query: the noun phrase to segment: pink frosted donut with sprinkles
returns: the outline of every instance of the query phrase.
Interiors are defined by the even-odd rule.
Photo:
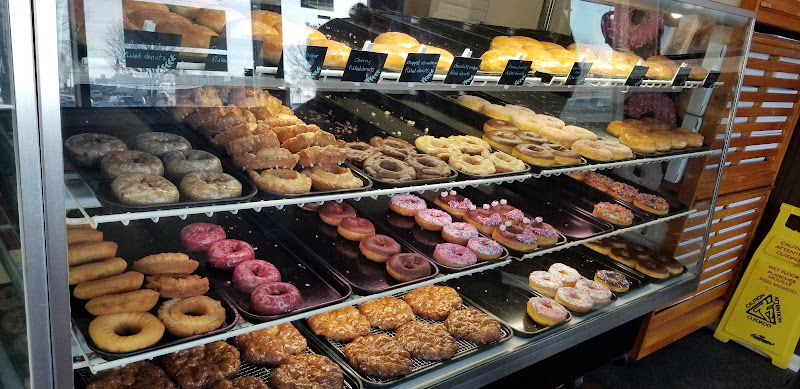
[[[540,325],[547,327],[553,326],[566,321],[569,316],[569,312],[562,305],[550,298],[536,297],[531,297],[527,303],[527,312],[531,319]]]
[[[534,271],[529,276],[529,286],[536,291],[550,297],[555,297],[557,290],[563,286],[562,280],[559,275],[544,271]]]
[[[511,221],[513,225],[518,225],[522,222],[525,217],[524,213],[518,209],[508,204],[506,199],[502,199],[498,201],[493,201],[491,204],[490,210],[495,212],[499,214],[504,222],[507,221]]]
[[[462,245],[466,245],[469,240],[480,236],[478,230],[470,224],[462,222],[455,222],[445,225],[442,229],[442,238],[448,242]]]
[[[452,217],[446,212],[436,209],[422,209],[417,212],[415,216],[415,220],[422,229],[433,231],[441,231],[445,225],[452,223]]]
[[[471,200],[461,195],[457,194],[455,190],[448,191],[450,192],[445,191],[441,192],[434,201],[435,204],[447,212],[454,216],[463,217],[466,212],[474,205]]]
[[[640,193],[635,196],[633,203],[636,206],[644,210],[654,214],[661,215],[666,215],[669,211],[669,205],[665,199],[661,197],[655,195],[643,193]]]
[[[609,288],[602,284],[598,282],[583,278],[576,282],[575,288],[582,290],[588,294],[595,304],[602,304],[610,301],[612,294]]]
[[[536,236],[529,230],[521,227],[512,225],[511,222],[507,222],[498,228],[492,233],[492,237],[499,243],[512,250],[523,252],[530,252],[538,247]]]
[[[631,210],[620,205],[607,202],[602,202],[595,205],[593,210],[593,214],[604,220],[616,225],[623,226],[628,226],[632,224],[634,215]]]
[[[434,251],[434,258],[436,262],[444,266],[458,268],[469,266],[477,263],[477,258],[475,254],[464,246],[451,243],[442,243],[437,245]]]
[[[500,258],[504,251],[501,245],[495,241],[489,238],[479,236],[471,238],[467,243],[467,248],[471,250],[477,257],[480,261],[494,260]]]
[[[487,235],[491,235],[495,229],[503,223],[502,218],[498,213],[490,210],[489,204],[484,204],[482,208],[478,208],[473,205],[471,210],[467,211],[464,216],[464,221],[474,226],[481,232]]]
[[[544,223],[542,217],[538,217],[533,220],[526,218],[523,219],[521,226],[526,229],[529,229],[537,238],[539,246],[552,246],[558,243],[558,240],[560,236],[559,231],[550,225],[551,224]]]
[[[391,197],[389,206],[393,211],[401,215],[408,216],[414,216],[420,210],[427,209],[427,203],[421,198],[417,196],[408,194],[396,194]]]
[[[555,300],[568,309],[578,312],[585,312],[591,310],[594,305],[592,298],[583,290],[572,287],[563,287],[557,290]]]
[[[633,201],[635,196],[639,194],[638,190],[632,186],[624,183],[618,182],[613,182],[611,186],[607,189],[607,193],[616,198],[629,203]]]

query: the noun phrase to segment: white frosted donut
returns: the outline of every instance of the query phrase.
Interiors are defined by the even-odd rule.
[[[561,276],[564,286],[571,287],[575,285],[578,280],[583,277],[573,268],[568,266],[561,263],[555,263],[548,268],[548,272]]]
[[[563,287],[557,290],[555,300],[569,309],[580,312],[584,312],[590,310],[595,305],[592,299],[585,291],[572,287]]]
[[[604,303],[610,300],[612,295],[610,289],[604,285],[598,282],[592,280],[581,278],[576,283],[575,287],[580,290],[582,290],[587,293],[592,300],[596,304]]]

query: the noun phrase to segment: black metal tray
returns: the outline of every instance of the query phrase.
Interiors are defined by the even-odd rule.
[[[346,300],[352,293],[351,288],[340,278],[312,259],[308,249],[301,246],[288,246],[287,237],[280,228],[257,222],[263,218],[253,211],[242,211],[235,215],[230,213],[217,213],[210,217],[203,215],[193,215],[184,220],[177,218],[166,218],[157,223],[151,223],[150,229],[159,231],[163,246],[172,242],[172,250],[185,251],[180,246],[179,232],[184,226],[198,222],[217,224],[224,228],[228,239],[236,239],[244,241],[252,245],[256,253],[256,258],[270,262],[280,271],[283,282],[287,282],[297,287],[304,301],[297,310],[281,315],[261,315],[251,311],[249,295],[239,290],[231,281],[232,273],[215,268],[208,264],[205,253],[187,253],[194,259],[200,262],[200,268],[204,270],[217,289],[226,296],[245,318],[252,321],[264,322],[318,308]]]
[[[269,220],[269,225],[278,225],[284,228],[288,235],[292,236],[297,244],[310,246],[312,255],[330,271],[343,279],[359,294],[372,294],[411,284],[435,277],[439,272],[440,265],[436,264],[429,256],[423,254],[431,262],[432,272],[430,276],[407,282],[398,282],[387,273],[385,263],[379,263],[369,260],[360,253],[359,243],[347,240],[338,235],[337,228],[324,223],[319,217],[317,212],[304,210],[299,208],[294,208],[290,210],[273,210],[264,212],[263,225]],[[377,233],[392,236],[391,232],[381,225],[374,223]],[[418,252],[403,242],[399,242],[404,252]]]
[[[383,379],[366,375],[354,370],[355,373],[367,387],[386,387],[401,383],[406,380],[431,371],[473,354],[493,347],[513,337],[513,332],[502,319],[495,317],[500,322],[502,335],[499,341],[486,345],[480,346],[463,339],[457,339],[458,350],[452,359],[440,361],[429,361],[413,358],[411,371],[407,376],[388,379]],[[340,364],[350,366],[343,352],[345,343],[326,339],[324,337],[315,335],[305,322],[297,326],[311,343],[324,350],[327,355],[335,360]],[[371,334],[386,334],[394,338],[395,330],[382,330],[372,327]],[[443,323],[443,321],[434,321],[415,314],[416,321],[431,323]],[[407,292],[393,295],[401,300]],[[493,316],[492,313],[475,306],[475,308]],[[463,309],[471,306],[466,302],[459,309]]]
[[[663,215],[658,215],[647,211],[637,207],[631,202],[626,202],[599,190],[585,183],[578,181],[567,176],[562,176],[551,178],[559,183],[555,184],[563,190],[574,191],[581,193],[591,192],[598,195],[602,195],[606,198],[611,199],[615,202],[632,209],[637,212],[649,215],[654,218],[669,216],[686,211],[688,207],[670,195],[654,191],[608,172],[604,171],[599,173],[607,176],[613,180],[621,182],[632,186],[641,192],[656,195],[665,199],[669,205],[669,212]],[[612,200],[603,200],[610,202]]]
[[[606,264],[606,261],[587,256],[581,253],[582,250],[576,250],[572,249],[562,250],[542,257],[548,266],[554,263],[562,263],[575,269],[584,277],[588,279],[593,279],[596,272],[600,270],[611,270],[616,271],[624,275],[630,283],[629,291],[637,289],[649,281],[641,273],[634,271],[629,271],[613,267]],[[621,292],[613,292],[616,294]]]
[[[631,273],[651,283],[660,283],[671,279],[681,274],[685,273],[689,270],[684,266],[682,272],[676,275],[671,275],[668,277],[663,279],[652,277],[621,263],[616,261],[610,257],[602,254],[584,246],[572,247],[572,249],[589,258],[593,259],[617,270],[624,273]]]

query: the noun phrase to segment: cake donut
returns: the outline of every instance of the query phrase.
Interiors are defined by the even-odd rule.
[[[427,207],[426,201],[417,196],[408,194],[394,194],[391,198],[389,206],[391,210],[401,215],[408,216],[415,216],[418,211],[428,208]]]
[[[212,243],[209,247],[207,253],[208,260],[211,265],[222,270],[230,271],[234,270],[237,265],[243,262],[256,259],[253,247],[249,244],[240,240],[230,239],[224,239]]]
[[[202,171],[188,173],[182,178],[179,184],[180,191],[187,200],[192,201],[202,201],[228,199],[240,197],[242,193],[242,184],[232,176],[226,173]]]
[[[331,226],[338,226],[341,221],[342,220],[349,217],[355,217],[356,215],[355,211],[352,206],[346,203],[340,203],[332,201],[323,203],[318,212],[322,221]]]
[[[470,208],[473,204],[470,199],[458,194],[454,189],[448,192],[446,191],[441,192],[434,201],[435,204],[450,214],[461,218]]]
[[[482,208],[477,208],[473,205],[470,210],[466,212],[463,218],[466,222],[472,225],[481,232],[490,236],[502,223],[502,217],[497,213],[490,210],[489,204],[484,204]]]
[[[496,173],[501,173],[521,171],[526,169],[525,163],[519,159],[511,155],[504,152],[497,151],[488,154],[485,158],[495,166]]]
[[[448,164],[435,156],[425,154],[413,153],[415,154],[410,154],[405,158],[404,162],[416,170],[416,179],[430,179],[451,176],[452,171]]]
[[[208,278],[193,274],[188,275],[184,274],[159,274],[146,277],[144,288],[153,290],[159,293],[161,298],[186,298],[205,294],[210,288]]]
[[[555,297],[557,290],[563,286],[563,283],[560,275],[551,273],[546,271],[535,271],[529,274],[529,286],[536,291],[550,297]]]
[[[563,287],[557,290],[555,300],[568,309],[579,312],[585,312],[591,310],[594,305],[592,298],[584,291],[573,287]]]
[[[561,263],[555,263],[548,268],[548,272],[554,274],[558,275],[562,280],[563,286],[567,287],[571,287],[575,286],[576,282],[582,278],[583,278],[575,269],[569,266],[565,265]]]
[[[607,202],[602,202],[595,205],[593,210],[593,214],[613,224],[623,226],[631,225],[633,221],[633,214],[631,210],[620,205]]]
[[[610,301],[612,295],[610,289],[604,285],[598,282],[589,279],[581,278],[576,283],[574,287],[585,292],[593,300],[594,304],[602,304]]]
[[[183,253],[161,253],[147,256],[146,256],[134,262],[132,266],[132,270],[148,275],[165,274],[191,274],[198,268],[199,262],[189,258],[189,256]]]
[[[190,252],[205,252],[211,244],[217,241],[226,239],[226,234],[223,228],[217,225],[208,223],[193,223],[182,228],[180,232],[180,240],[183,247]]]
[[[617,272],[609,270],[599,270],[595,273],[594,280],[595,281],[603,285],[604,285],[612,291],[620,293],[623,293],[628,291],[630,287],[630,283],[625,276]]]
[[[64,143],[71,157],[79,164],[85,166],[92,166],[96,164],[108,153],[114,151],[123,151],[127,150],[126,144],[117,138],[109,135],[94,133],[84,133],[69,137]]]
[[[510,221],[515,225],[522,223],[525,216],[523,212],[516,208],[507,204],[507,199],[502,199],[498,201],[493,201],[491,204],[490,211],[496,212],[500,215],[503,222]]]
[[[234,269],[232,276],[232,283],[239,288],[242,292],[250,294],[259,286],[271,282],[281,282],[281,275],[278,269],[271,263],[266,261],[255,259],[256,260],[245,261],[238,264]]]
[[[178,337],[187,337],[202,334],[218,328],[224,323],[226,314],[225,310],[220,302],[209,297],[201,295],[187,298],[176,298],[165,301],[158,309],[158,317],[162,322],[169,333]]]
[[[375,234],[375,229],[373,224],[369,220],[359,217],[349,217],[341,220],[341,221],[337,227],[337,232],[344,238],[353,241],[360,241],[367,236]]]
[[[459,268],[474,265],[477,261],[476,254],[464,246],[452,243],[441,243],[436,246],[433,254],[434,258],[439,264],[450,267]]]
[[[495,260],[501,257],[504,251],[501,245],[495,241],[489,238],[479,236],[479,237],[470,238],[466,245],[468,249],[470,249],[475,254],[479,261]]]
[[[272,282],[263,284],[255,288],[251,294],[250,299],[250,304],[254,312],[261,315],[277,315],[290,312],[299,308],[303,300],[300,291],[294,286],[288,283],[282,282]]]
[[[401,252],[401,248],[400,244],[390,237],[382,234],[373,234],[365,237],[360,241],[359,246],[360,251],[367,259],[381,263],[385,262],[393,255]]]
[[[162,338],[165,328],[161,321],[152,314],[145,312],[131,312],[99,316],[90,322],[88,331],[91,338],[97,347],[108,352],[121,353],[140,350],[155,344]]]
[[[430,262],[424,257],[418,254],[412,253],[398,253],[391,256],[386,262],[386,269],[391,277],[400,282],[407,282],[429,276],[432,272]]]
[[[496,241],[510,249],[522,252],[530,252],[538,247],[536,236],[528,229],[512,225],[508,222],[493,231],[492,236]]]
[[[178,188],[168,180],[160,175],[144,173],[135,173],[133,174],[124,174],[115,178],[112,182],[111,187],[112,192],[119,202],[130,205],[145,205],[168,204],[177,203],[180,199],[180,194]]]
[[[173,151],[180,151],[189,150],[193,147],[186,139],[178,135],[164,132],[146,132],[138,135],[135,139],[133,148],[156,156],[161,157],[166,154]]]
[[[122,175],[128,175],[136,173],[143,173],[161,176],[164,174],[163,162],[151,154],[135,150],[127,150],[125,151],[112,151],[105,154],[100,161],[100,165],[104,176],[108,178],[116,178]]]
[[[553,326],[565,321],[569,316],[569,312],[560,304],[551,298],[533,297],[527,301],[527,312],[531,319],[540,325],[547,327]]]
[[[659,215],[666,215],[669,211],[669,205],[665,199],[661,197],[655,195],[644,193],[637,193],[633,199],[633,204],[639,208],[654,214]]]
[[[524,218],[521,225],[523,228],[528,229],[536,236],[538,245],[543,247],[556,245],[560,236],[558,230],[553,227],[548,223],[544,223],[542,217],[536,217],[532,222],[529,218]]]
[[[442,238],[448,242],[462,245],[466,245],[469,240],[480,236],[478,230],[470,224],[462,222],[448,223],[442,229]]]
[[[433,231],[441,231],[445,225],[452,223],[452,217],[447,213],[443,211],[435,209],[422,209],[417,212],[414,217],[417,224],[423,229]]]

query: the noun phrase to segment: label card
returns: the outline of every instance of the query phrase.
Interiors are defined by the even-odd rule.
[[[499,85],[522,85],[526,79],[527,75],[531,68],[532,61],[520,60],[509,60],[498,82]]]
[[[342,81],[346,81],[372,83],[377,83],[388,54],[384,53],[377,53],[368,51],[352,50],[344,70]]]
[[[398,82],[431,82],[436,69],[440,55],[441,54],[434,53],[409,53],[402,70]]]
[[[631,71],[628,77],[625,82],[625,85],[630,86],[640,86],[650,67],[645,66],[635,65]]]
[[[125,29],[123,33],[125,44],[138,44],[160,46],[180,46],[182,37],[178,34],[174,34],[155,32],[142,31]]]
[[[459,57],[455,57],[445,78],[444,83],[449,84],[470,85],[480,67],[481,59],[477,58]]]
[[[715,83],[716,83],[721,73],[718,71],[709,71],[708,75],[707,76],[703,82],[703,87],[706,88],[713,88]]]
[[[206,57],[204,70],[208,71],[220,71],[227,72],[228,70],[227,55],[210,54]]]
[[[683,66],[685,67],[679,67],[672,81],[671,86],[675,87],[676,86],[684,86],[691,72],[692,68]]]
[[[305,46],[306,50],[305,57],[308,64],[308,71],[310,78],[315,80],[319,79],[327,50],[329,48],[322,46]],[[284,78],[284,56],[282,52],[275,77],[280,78]],[[303,46],[294,46],[298,48]]]
[[[151,50],[125,49],[125,66],[129,68],[150,68],[164,70],[171,69],[175,69],[177,65],[178,51]]]
[[[542,83],[550,83],[554,76],[553,74],[537,71],[535,73],[534,71],[534,76],[540,78]]]
[[[584,79],[588,74],[591,68],[592,63],[584,62],[575,62],[566,79],[565,85],[580,85],[584,83]]]

